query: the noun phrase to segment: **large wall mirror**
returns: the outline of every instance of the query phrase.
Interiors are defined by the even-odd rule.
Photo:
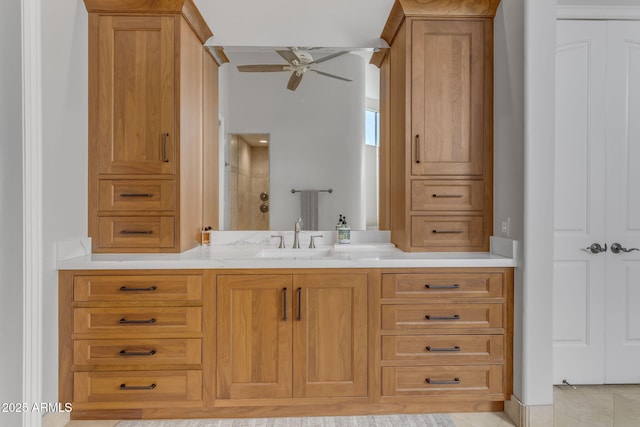
[[[378,177],[377,117],[379,77],[377,67],[368,64],[371,49],[256,47],[224,47],[230,61],[220,69],[220,135],[222,168],[220,192],[223,196],[222,230],[250,230],[257,229],[290,230],[298,217],[317,216],[302,229],[333,230],[339,215],[346,216],[352,229],[376,229],[378,224]]]

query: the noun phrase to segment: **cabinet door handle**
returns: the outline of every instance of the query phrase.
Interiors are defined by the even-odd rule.
[[[416,157],[416,163],[421,163],[421,151],[420,136],[418,133],[415,137],[415,141]]]
[[[145,197],[149,198],[153,197],[153,194],[149,193],[122,193],[121,192],[120,197]]]
[[[151,350],[146,352],[130,352],[125,349],[123,349],[119,352],[119,356],[125,357],[132,356],[152,356],[156,354],[156,350],[154,349]]]
[[[425,346],[425,350],[429,352],[460,352],[461,350],[460,346],[456,346],[448,348],[438,348],[429,346]]]
[[[169,162],[167,147],[168,149],[168,142],[169,134],[168,132],[163,134],[163,162]]]
[[[125,318],[121,318],[119,321],[120,324],[153,324],[156,322],[156,318],[152,318],[147,320],[128,320]]]
[[[428,377],[424,380],[429,384],[436,385],[456,385],[460,384],[460,379],[456,377],[452,380],[432,380],[432,379]]]
[[[120,234],[131,235],[149,235],[153,234],[153,231],[149,230],[122,230],[121,229]]]
[[[287,287],[283,288],[283,308],[282,306],[283,312],[283,321],[286,321],[287,319],[287,310],[286,312],[287,304]]]
[[[298,307],[297,320],[300,321],[301,321],[302,315],[301,302],[302,304],[302,289],[300,286],[297,290],[298,298]]]
[[[428,320],[460,320],[460,316],[456,314],[452,316],[437,316],[427,315],[424,317]]]
[[[154,285],[147,288],[130,288],[126,286],[121,286],[119,289],[119,291],[125,292],[130,291],[144,291],[151,292],[157,290],[157,286]]]
[[[119,388],[121,390],[152,390],[156,388],[156,384],[152,383],[151,385],[147,386],[128,386],[125,384],[121,384]]]
[[[458,284],[446,285],[437,285],[425,284],[425,288],[430,289],[459,289],[460,287],[460,285]]]
[[[462,195],[454,194],[432,194],[432,198],[460,198],[464,197]]]
[[[432,233],[437,234],[460,234],[464,233],[464,230],[438,230],[434,229],[433,228]]]

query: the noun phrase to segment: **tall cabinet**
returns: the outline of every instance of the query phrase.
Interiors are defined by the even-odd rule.
[[[471,2],[453,2],[442,0],[396,0],[381,36],[391,48],[375,54],[373,60],[381,69],[381,193],[381,227],[391,230],[392,242],[405,251],[485,251],[489,249],[489,237],[492,233],[493,173],[493,20],[499,0],[486,0]]]
[[[217,115],[211,115],[217,108],[217,81],[217,67],[224,55],[212,55],[202,45],[212,34],[192,1],[132,3],[124,1],[85,0],[89,19],[89,234],[92,238],[94,252],[180,252],[197,245],[201,227],[216,224],[204,222],[212,219],[210,212],[216,210],[205,204],[218,180],[205,179],[217,165],[213,153],[217,152]],[[219,62],[211,65],[214,56]]]

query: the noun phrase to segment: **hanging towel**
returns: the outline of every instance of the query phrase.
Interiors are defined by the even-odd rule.
[[[302,190],[300,197],[300,216],[303,221],[303,229],[308,230],[318,230],[318,190]]]

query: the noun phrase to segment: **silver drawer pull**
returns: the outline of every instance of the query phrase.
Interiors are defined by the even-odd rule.
[[[135,230],[122,230],[121,229],[120,234],[131,235],[149,235],[153,234],[153,231],[149,230],[139,230],[141,231]]]
[[[156,318],[152,318],[147,320],[128,320],[125,318],[121,318],[119,321],[120,324],[152,324],[156,323]]]
[[[151,385],[147,386],[128,386],[125,384],[121,384],[119,388],[121,390],[152,390],[156,388],[156,384],[152,383]]]
[[[149,291],[149,292],[157,290],[157,286],[154,285],[147,288],[132,288],[125,286],[121,286],[119,289],[119,291],[125,292],[130,291]]]
[[[153,197],[153,194],[149,193],[122,193],[121,192],[120,197],[146,197],[150,198]]]
[[[464,195],[452,194],[432,194],[432,198],[462,198],[463,196]]]
[[[437,316],[427,315],[424,317],[428,320],[460,320],[460,316],[456,314],[457,315],[449,316]]]
[[[460,384],[460,379],[456,377],[452,380],[432,380],[432,379],[428,377],[424,380],[429,384],[436,385],[456,385]]]
[[[464,233],[464,230],[438,230],[434,229],[433,228],[432,233],[437,234],[460,234]]]
[[[119,356],[127,357],[128,356],[152,356],[156,354],[156,350],[154,349],[144,352],[130,352],[125,349],[124,349],[119,352]]]
[[[458,284],[446,285],[437,285],[425,284],[425,288],[430,289],[459,289],[460,287],[460,285]]]
[[[460,352],[461,350],[460,346],[456,346],[448,348],[438,348],[429,346],[425,346],[425,350],[429,352]]]

